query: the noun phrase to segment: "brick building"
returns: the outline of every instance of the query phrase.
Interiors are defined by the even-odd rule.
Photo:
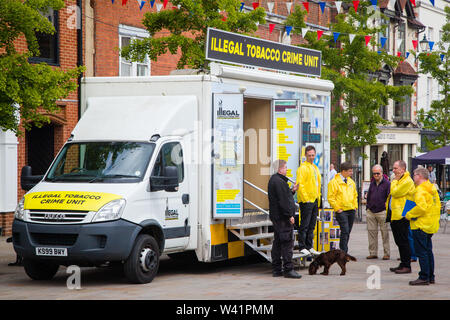
[[[62,108],[58,114],[48,114],[51,122],[40,128],[34,127],[18,138],[10,132],[0,132],[0,177],[0,225],[3,235],[10,236],[14,211],[17,203],[26,192],[20,188],[20,177],[22,166],[31,165],[34,175],[43,175],[53,159],[69,136],[78,120],[78,91],[76,90],[64,99],[58,100],[57,104]],[[44,14],[54,24],[56,32],[54,35],[38,35],[41,56],[30,59],[31,63],[39,63],[44,62],[52,66],[66,70],[77,68],[78,56],[78,32],[76,17],[77,13],[76,6],[80,4],[81,0],[65,0],[65,7],[58,11],[50,11]],[[25,38],[20,38],[16,44],[17,50],[23,52],[26,48]]]

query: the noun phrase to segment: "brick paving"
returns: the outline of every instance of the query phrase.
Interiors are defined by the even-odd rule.
[[[347,276],[339,276],[340,269],[336,264],[331,267],[329,276],[316,275],[309,276],[306,269],[297,270],[303,275],[303,279],[272,278],[270,264],[252,259],[246,261],[238,260],[226,263],[210,264],[193,263],[189,264],[174,261],[164,257],[161,262],[159,273],[152,283],[144,285],[132,285],[122,276],[110,270],[94,268],[82,268],[81,290],[69,290],[66,285],[68,274],[63,266],[52,281],[33,281],[26,276],[22,267],[10,267],[6,265],[16,259],[11,244],[6,243],[6,238],[0,238],[0,299],[44,299],[55,300],[98,299],[102,300],[115,299],[161,299],[240,300],[356,299],[383,300],[426,299],[438,300],[450,299],[450,227],[444,235],[442,228],[433,238],[436,275],[436,284],[427,286],[411,287],[407,282],[417,278],[418,262],[412,264],[413,274],[397,275],[389,271],[389,267],[396,266],[399,255],[391,234],[391,260],[367,260],[368,246],[366,223],[354,224],[349,245],[349,253],[356,257],[359,261],[347,263]],[[367,289],[367,278],[373,274],[366,272],[371,265],[380,267],[380,289]],[[379,256],[382,256],[381,239],[379,239]]]

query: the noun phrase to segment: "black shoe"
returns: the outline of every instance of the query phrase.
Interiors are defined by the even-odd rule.
[[[293,270],[290,271],[285,273],[284,272],[284,277],[287,278],[289,278],[300,279],[302,276]]]
[[[283,276],[283,273],[281,272],[272,272],[272,276],[275,277],[279,277]]]
[[[399,266],[397,267],[395,267],[388,269],[392,272],[394,272],[402,267]]]
[[[412,281],[409,282],[409,285],[413,286],[422,285],[429,285],[429,282],[426,280],[420,279],[419,277],[419,279]]]

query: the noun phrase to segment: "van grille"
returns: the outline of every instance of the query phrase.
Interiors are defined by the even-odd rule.
[[[30,210],[29,216],[31,222],[48,223],[79,223],[83,222],[88,214],[88,211],[44,211]]]
[[[30,233],[33,243],[40,245],[51,245],[70,246],[74,245],[77,239],[78,235],[79,234],[61,234],[41,233]]]

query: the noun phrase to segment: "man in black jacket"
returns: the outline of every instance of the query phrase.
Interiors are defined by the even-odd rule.
[[[299,185],[295,185],[291,191],[287,182],[288,180],[286,176],[287,168],[286,161],[282,160],[275,160],[273,167],[277,172],[270,179],[268,185],[269,211],[270,218],[273,224],[274,234],[274,239],[271,252],[272,262],[272,272],[274,277],[280,276],[284,275],[285,278],[301,278],[301,275],[294,271],[292,262],[293,248],[294,243],[293,238],[294,215],[296,210],[293,196]],[[283,261],[283,273],[282,270],[282,259]]]

